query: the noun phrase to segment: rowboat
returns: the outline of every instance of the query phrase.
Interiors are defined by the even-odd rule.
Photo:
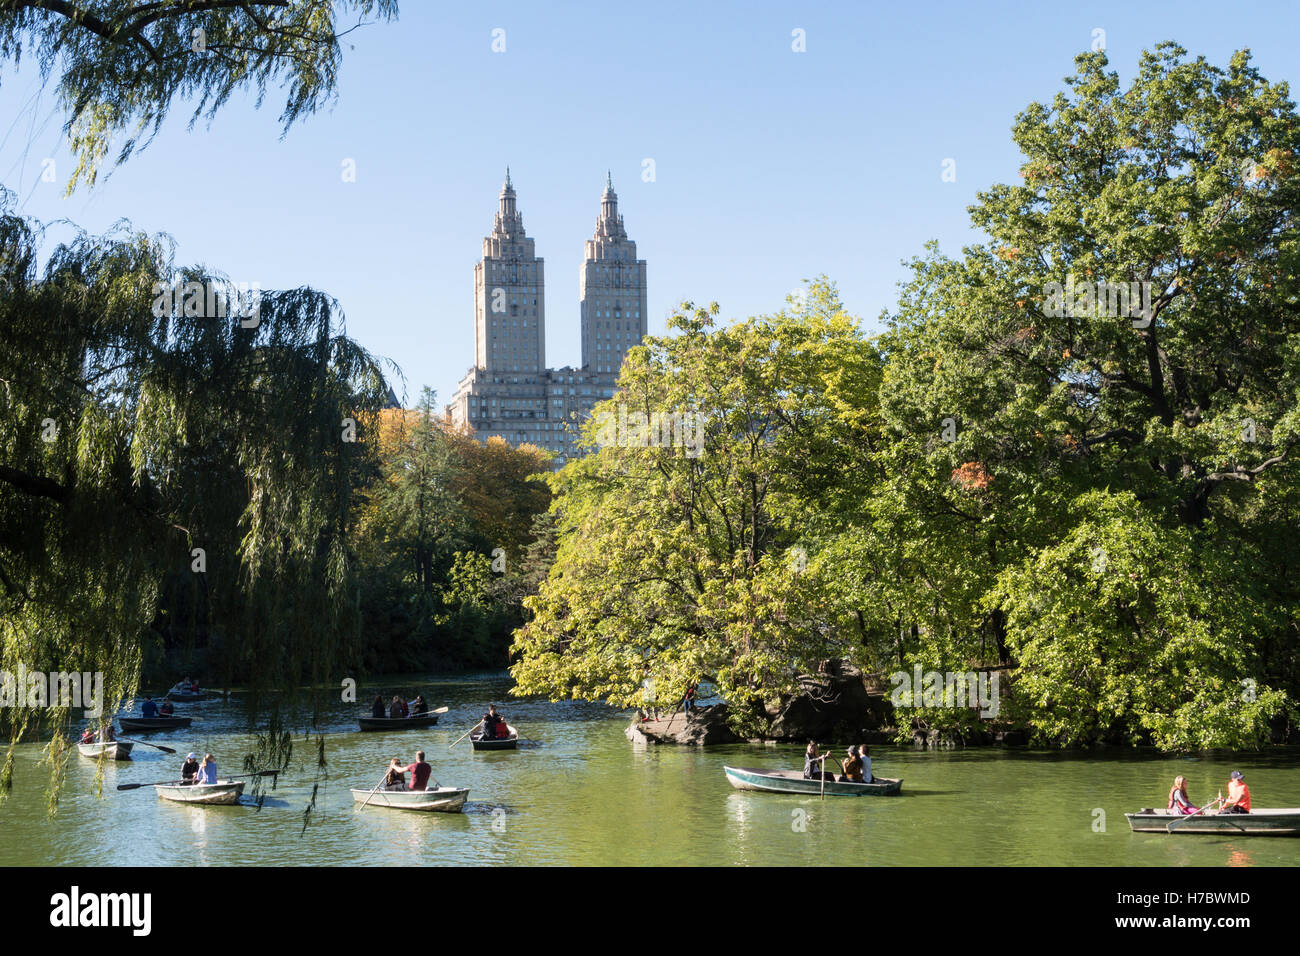
[[[194,702],[206,700],[209,696],[206,692],[195,692],[172,690],[166,694],[166,698],[175,702]]]
[[[128,760],[134,743],[122,741],[106,741],[108,742],[78,743],[78,749],[81,756],[97,759],[103,756],[107,759],[114,760]]]
[[[123,731],[136,733],[161,731],[189,727],[192,722],[192,718],[175,716],[167,717],[159,717],[145,718],[123,717],[119,718],[119,723]]]
[[[440,787],[422,791],[413,791],[350,789],[356,803],[364,803],[368,806],[377,806],[403,810],[433,812],[460,812],[465,804],[469,790],[449,787]]]
[[[1168,810],[1145,809],[1139,812],[1124,814],[1133,832],[1216,834],[1238,836],[1300,836],[1300,808],[1273,808],[1269,809],[1255,809],[1245,814],[1225,813],[1185,815]]]
[[[154,785],[159,798],[178,802],[205,805],[232,805],[238,803],[245,786],[245,781],[227,780],[220,780],[214,784],[186,784],[181,782]]]
[[[437,724],[440,714],[429,712],[423,714],[394,718],[360,717],[359,722],[361,731],[402,730],[423,727],[430,727]]]
[[[875,778],[872,783],[845,782],[804,778],[801,771],[785,770],[766,770],[754,768],[736,768],[724,766],[724,771],[729,782],[735,789],[790,794],[819,795],[823,792],[827,795],[845,795],[854,796],[899,794],[903,779]]]
[[[511,725],[506,724],[507,737],[484,740],[481,731],[470,735],[472,748],[476,751],[509,750],[517,749],[518,737],[517,729]]]

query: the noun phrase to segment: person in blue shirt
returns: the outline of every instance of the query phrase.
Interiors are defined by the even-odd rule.
[[[214,757],[211,753],[207,753],[201,766],[199,773],[199,783],[204,784],[217,784],[217,765]]]
[[[153,702],[151,698],[147,698],[142,706],[142,716],[145,718],[156,718],[158,715],[158,708],[157,704]]]

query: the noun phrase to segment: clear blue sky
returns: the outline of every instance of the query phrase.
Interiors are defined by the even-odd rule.
[[[173,235],[181,263],[201,263],[267,289],[311,285],[339,299],[352,337],[402,366],[410,403],[427,384],[445,401],[473,360],[473,267],[491,223],[505,166],[510,165],[526,227],[547,263],[547,361],[552,367],[579,361],[578,272],[610,168],[629,232],[648,264],[650,332],[659,334],[675,304],[717,300],[728,318],[775,311],[803,279],[826,272],[869,329],[894,301],[903,261],[934,237],[949,253],[976,239],[965,211],[979,189],[1016,178],[1019,160],[1008,134],[1015,114],[1032,100],[1050,100],[1101,27],[1113,68],[1131,78],[1140,51],[1168,38],[1222,66],[1237,48],[1248,47],[1269,80],[1300,80],[1299,16],[1295,3],[823,3],[451,4],[404,0],[398,22],[368,26],[347,37],[337,104],[279,136],[279,97],[272,93],[259,111],[250,98],[233,98],[212,124],[187,131],[188,111],[176,110],[152,145],[91,190],[62,198],[71,163],[61,144],[61,118],[30,65],[0,74],[0,183],[17,192],[25,214],[44,220],[67,219],[95,233],[126,217],[139,229]],[[39,181],[45,157],[55,158],[58,183]],[[956,183],[940,179],[945,158],[956,160]],[[806,53],[791,50],[794,29],[806,31]],[[356,162],[356,183],[342,182],[341,163]],[[505,29],[506,52],[491,51],[495,28]],[[641,181],[645,158],[655,161],[656,181]]]

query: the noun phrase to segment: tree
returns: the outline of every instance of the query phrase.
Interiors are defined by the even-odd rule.
[[[1235,744],[1258,738],[1282,704],[1269,685],[1295,688],[1294,537],[1300,409],[1295,222],[1300,121],[1283,85],[1267,83],[1238,52],[1224,71],[1165,43],[1142,57],[1137,78],[1124,90],[1100,53],[1079,56],[1077,73],[1051,105],[1033,104],[1018,117],[1013,136],[1025,155],[1022,184],[994,186],[970,211],[990,240],[952,261],[933,249],[917,262],[881,347],[889,356],[880,403],[895,441],[898,495],[890,508],[925,599],[912,604],[912,652],[936,664],[985,660],[1016,665],[1013,702],[1043,742],[1152,739],[1169,748]],[[1141,544],[1152,580],[1139,587],[1116,586],[1120,555]],[[1106,688],[1135,681],[1142,668],[1195,676],[1193,683],[1144,680],[1141,694],[1117,699]],[[1174,586],[1187,603],[1175,611],[1159,591]],[[1216,614],[1202,598],[1211,595],[1232,613]]]
[[[716,310],[684,306],[669,322],[676,335],[651,339],[630,353],[614,397],[597,407],[583,434],[594,453],[569,463],[553,478],[558,551],[537,596],[524,601],[534,618],[516,633],[515,692],[598,699],[625,706],[640,703],[644,679],[653,680],[662,700],[681,695],[688,684],[708,679],[729,699],[741,726],[761,722],[765,700],[795,686],[799,676],[836,652],[815,558],[816,544],[798,523],[814,503],[795,494],[814,478],[828,484],[844,454],[834,414],[870,405],[873,355],[827,282],[811,285],[806,306],[716,329]]]
[[[255,90],[259,107],[271,83],[287,83],[288,91],[280,118],[286,132],[298,118],[312,113],[334,96],[341,57],[340,39],[372,16],[381,21],[397,17],[397,0],[250,0],[162,0],[153,3],[124,0],[5,0],[0,3],[0,58],[17,63],[25,51],[36,56],[45,79],[59,71],[58,97],[67,118],[65,131],[79,162],[67,186],[70,193],[80,180],[92,186],[116,139],[124,135],[115,163],[123,162],[157,133],[176,99],[197,100],[190,126],[204,115],[210,120],[236,91]],[[336,32],[336,18],[354,11],[359,21],[344,32]]]
[[[356,476],[366,468],[365,445],[349,439],[367,427],[388,393],[380,364],[345,335],[337,302],[309,288],[262,293],[259,302],[224,298],[225,278],[196,269],[175,270],[167,241],[121,228],[105,237],[81,236],[55,249],[43,271],[37,271],[38,226],[11,213],[12,196],[0,193],[0,516],[0,661],[3,669],[104,672],[107,705],[135,694],[141,653],[152,625],[210,643],[217,673],[245,678],[254,690],[295,687],[333,677],[356,656],[356,591],[348,548]],[[29,711],[5,707],[0,716],[14,741],[27,725]],[[2,779],[7,788],[12,770],[12,749]],[[56,708],[53,721],[59,730],[67,709]]]

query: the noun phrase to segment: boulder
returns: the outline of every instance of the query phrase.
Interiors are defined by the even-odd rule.
[[[628,739],[638,744],[672,744],[696,746],[738,742],[740,738],[727,726],[727,704],[718,704],[708,707],[698,707],[689,714],[681,711],[671,715],[661,715],[660,721],[635,719],[625,732]]]

